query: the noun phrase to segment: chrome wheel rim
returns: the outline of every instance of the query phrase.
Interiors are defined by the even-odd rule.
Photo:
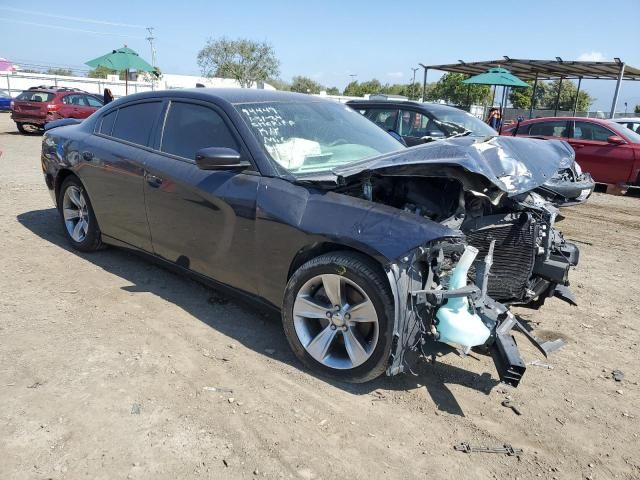
[[[335,369],[351,369],[363,364],[370,358],[378,342],[379,324],[376,310],[369,296],[353,281],[340,275],[330,274],[321,274],[310,279],[298,291],[293,308],[294,327],[299,340],[305,349],[315,360],[328,367]]]
[[[76,242],[80,243],[86,238],[89,225],[89,221],[88,206],[83,191],[76,186],[71,185],[66,189],[63,198],[63,215],[65,226],[70,237]]]

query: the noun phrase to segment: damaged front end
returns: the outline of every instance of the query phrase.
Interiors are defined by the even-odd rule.
[[[532,143],[522,139],[498,137],[481,144],[462,139],[443,141],[409,149],[403,154],[377,161],[366,169],[352,167],[341,172],[343,184],[335,188],[340,193],[387,205],[464,233],[468,244],[479,250],[479,257],[469,269],[469,278],[475,281],[478,262],[488,253],[489,245],[495,242],[494,267],[488,281],[487,291],[490,297],[505,304],[518,304],[538,309],[548,298],[554,296],[575,305],[575,300],[568,288],[570,268],[577,265],[579,258],[578,248],[565,240],[555,226],[558,209],[535,190],[556,173],[558,164],[571,160],[563,146],[545,142]]]
[[[391,375],[409,371],[419,357],[427,355],[431,343],[442,342],[468,353],[471,348],[478,347],[491,353],[501,382],[517,387],[526,369],[510,330],[519,329],[545,356],[559,346],[558,342],[540,343],[525,329],[514,314],[504,305],[493,300],[488,294],[489,279],[494,259],[495,241],[491,242],[488,253],[477,262],[478,250],[457,239],[445,239],[417,249],[390,266],[387,273],[394,299],[395,317],[391,358],[386,374]],[[468,283],[468,277],[472,265],[476,265],[476,283]]]

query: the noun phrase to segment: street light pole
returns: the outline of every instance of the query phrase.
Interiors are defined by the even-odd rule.
[[[415,97],[415,83],[416,71],[420,69],[420,67],[413,68],[412,66],[411,70],[413,71],[413,80],[412,80],[410,92],[412,97]]]

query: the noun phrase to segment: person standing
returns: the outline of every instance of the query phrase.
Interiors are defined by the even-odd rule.
[[[488,117],[486,121],[486,123],[496,130],[499,130],[501,122],[500,109],[494,107],[490,109]]]
[[[113,101],[115,99],[114,98],[109,88],[105,88],[103,93],[103,97],[104,103],[105,105]]]

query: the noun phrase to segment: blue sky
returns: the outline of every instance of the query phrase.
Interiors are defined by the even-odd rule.
[[[362,1],[289,2],[273,0],[229,2],[211,1],[129,1],[113,0],[106,2],[66,1],[22,1],[0,0],[0,56],[23,62],[82,66],[83,62],[125,43],[149,59],[149,48],[143,26],[155,26],[158,65],[167,73],[199,74],[195,56],[210,36],[244,37],[271,42],[281,62],[281,77],[288,80],[294,75],[309,76],[326,85],[343,88],[354,73],[360,81],[376,77],[383,82],[408,82],[417,63],[435,64],[500,58],[505,55],[515,58],[611,59],[618,56],[629,64],[640,67],[640,0],[601,0],[516,2],[507,8],[503,3],[462,0],[455,2],[406,1],[402,2]],[[582,84],[596,99],[595,108],[609,110],[615,82],[591,81]],[[626,100],[631,108],[640,102],[640,82],[624,82],[619,100],[620,110]],[[92,21],[82,22],[53,16],[81,17]]]

